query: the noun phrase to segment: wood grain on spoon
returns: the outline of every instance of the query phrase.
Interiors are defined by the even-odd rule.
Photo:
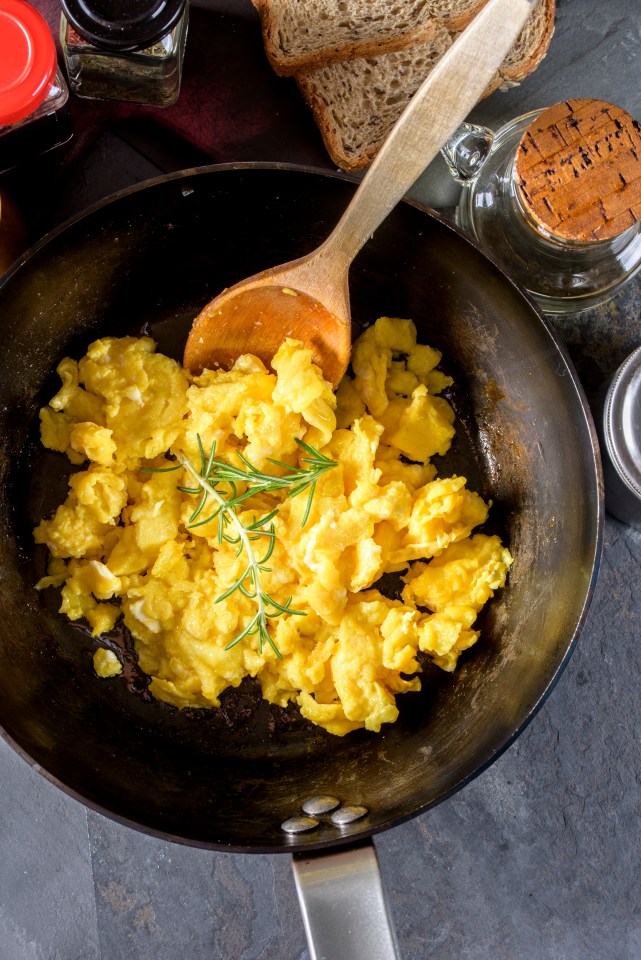
[[[188,338],[184,358],[185,367],[197,373],[205,367],[229,367],[240,354],[253,353],[269,361],[286,336],[296,337],[311,345],[327,379],[336,384],[348,366],[350,351],[350,312],[346,278],[352,260],[482,96],[531,13],[536,0],[490,0],[427,77],[398,120],[335,229],[321,247],[305,257],[250,278],[220,294],[197,317]],[[297,291],[295,297],[284,290]]]
[[[313,360],[323,368],[325,378],[336,385],[346,371],[345,352],[349,357],[350,339],[348,326],[318,301],[306,293],[281,286],[261,286],[240,289],[231,299],[223,295],[220,306],[217,299],[208,304],[195,321],[185,348],[184,365],[193,373],[200,373],[203,369],[230,368],[241,354],[251,352],[268,366],[279,347],[287,337],[302,341],[313,353]],[[251,350],[246,349],[251,342]]]
[[[312,350],[315,362],[322,368],[326,378],[336,387],[349,363],[351,343],[348,273],[351,260],[336,229],[321,246],[301,258],[261,272],[231,287],[212,300],[195,319],[185,347],[184,366],[195,374],[206,368],[230,368],[239,356],[246,353],[257,355],[267,366],[286,337],[300,340]]]

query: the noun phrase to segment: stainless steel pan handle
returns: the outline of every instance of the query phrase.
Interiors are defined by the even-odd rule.
[[[400,960],[400,955],[388,908],[374,845],[368,840],[354,846],[325,853],[295,854],[293,858],[293,870],[311,956],[311,960]]]

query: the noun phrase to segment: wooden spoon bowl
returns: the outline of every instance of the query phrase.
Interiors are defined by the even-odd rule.
[[[222,367],[228,370],[240,355],[251,352],[268,366],[283,341],[288,337],[301,341],[313,351],[313,360],[323,368],[325,377],[336,386],[346,370],[351,346],[349,301],[346,269],[343,285],[319,286],[319,279],[324,277],[317,263],[322,247],[315,253],[240,283],[224,291],[207,305],[195,320],[186,343],[183,363],[192,373],[199,373],[204,369]],[[322,303],[314,293],[325,297]],[[292,279],[298,288],[290,286]]]

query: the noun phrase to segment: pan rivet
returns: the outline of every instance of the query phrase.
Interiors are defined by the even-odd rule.
[[[314,829],[319,825],[319,821],[312,817],[306,816],[296,816],[284,821],[281,825],[281,829],[285,832],[293,834],[296,834],[308,831]]]
[[[312,817],[327,814],[334,810],[340,805],[340,801],[335,797],[328,795],[319,795],[308,798],[301,806],[304,812]]]
[[[367,807],[355,805],[346,805],[335,811],[331,816],[331,822],[338,826],[342,826],[350,824],[366,816],[369,811]]]

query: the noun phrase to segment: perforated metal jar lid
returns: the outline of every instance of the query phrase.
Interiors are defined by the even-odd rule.
[[[62,9],[67,19],[76,32],[87,41],[99,47],[122,51],[143,49],[154,44],[169,32],[177,24],[185,9],[186,0],[62,0]]]
[[[617,371],[610,385],[606,398],[603,423],[605,442],[608,456],[620,477],[631,492],[638,497],[641,511],[641,346],[627,358]]]

